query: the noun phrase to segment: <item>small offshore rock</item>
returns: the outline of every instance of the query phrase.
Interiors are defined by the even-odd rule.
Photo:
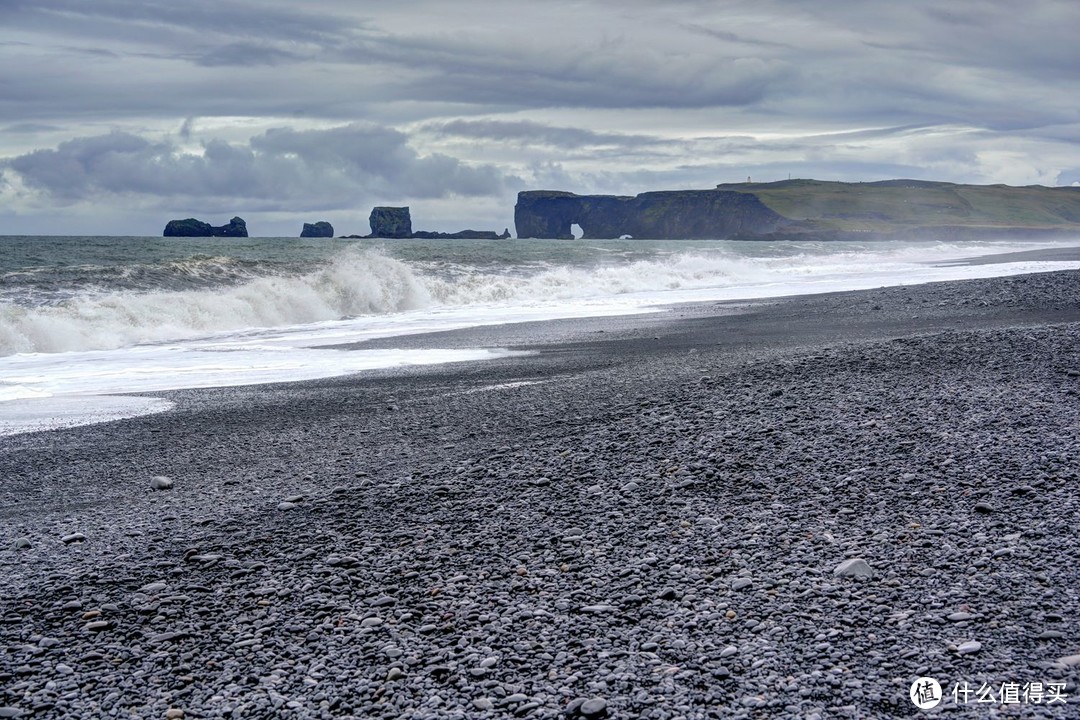
[[[157,476],[152,476],[150,483],[151,490],[159,491],[168,490],[173,488],[174,483],[172,479],[166,476]]]
[[[873,577],[874,573],[870,565],[863,558],[851,558],[840,563],[834,570],[834,575],[845,577],[865,578],[869,579]]]

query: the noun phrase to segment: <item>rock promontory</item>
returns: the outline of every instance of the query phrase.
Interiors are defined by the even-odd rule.
[[[626,235],[643,239],[683,239],[922,240],[1026,239],[1073,237],[1080,233],[1080,187],[977,185],[906,179],[853,183],[799,179],[760,183],[723,183],[714,189],[647,192],[636,196],[582,195],[558,191],[530,191],[519,193],[515,213],[518,237],[571,238],[571,225],[579,225],[586,239],[618,238]]]
[[[629,235],[636,239],[715,238],[771,233],[790,222],[751,194],[719,190],[683,190],[648,192],[633,196],[585,195],[556,191],[527,191],[519,193],[515,211],[515,223],[518,238],[572,239],[571,227],[575,224],[581,227],[584,239],[609,239]]]
[[[323,221],[319,221],[315,223],[304,223],[300,237],[305,238],[332,238],[334,235],[334,228],[329,222]]]
[[[233,217],[228,224],[221,226],[213,226],[208,223],[192,218],[169,221],[164,230],[163,237],[249,237],[245,221],[239,217]]]

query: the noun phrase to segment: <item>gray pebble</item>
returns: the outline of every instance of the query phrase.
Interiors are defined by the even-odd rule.
[[[862,558],[852,558],[842,562],[834,569],[833,574],[842,577],[871,578],[874,576],[874,572],[870,565]]]
[[[160,491],[163,490],[168,490],[173,488],[174,482],[172,479],[166,476],[153,476],[150,481],[150,486],[152,490]]]
[[[586,700],[582,703],[579,709],[580,714],[586,718],[601,717],[607,714],[607,701],[603,698],[598,697]]]

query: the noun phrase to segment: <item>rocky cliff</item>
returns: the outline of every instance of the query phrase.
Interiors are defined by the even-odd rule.
[[[245,221],[239,217],[233,217],[227,225],[214,227],[208,223],[192,218],[180,220],[172,220],[167,223],[163,233],[163,237],[249,237]]]
[[[586,196],[556,191],[528,191],[519,193],[515,211],[515,223],[518,238],[572,238],[572,224],[580,225],[586,239],[616,238],[626,235],[641,239],[724,238],[772,233],[787,223],[787,219],[767,207],[757,197],[745,193],[719,190],[651,191],[633,197],[596,195]]]
[[[319,221],[313,224],[309,223],[304,223],[300,237],[305,238],[332,238],[334,235],[334,228],[329,222],[323,221]]]

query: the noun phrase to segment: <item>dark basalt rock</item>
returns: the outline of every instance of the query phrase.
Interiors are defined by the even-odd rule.
[[[334,228],[329,222],[323,221],[319,221],[313,224],[304,223],[300,237],[305,238],[332,238],[334,235]]]
[[[718,190],[651,191],[633,197],[600,195],[586,196],[556,191],[527,191],[519,193],[515,211],[517,237],[572,239],[571,226],[576,223],[584,231],[583,239],[610,239],[628,235],[638,239],[726,238],[774,232],[790,221],[769,208],[756,197],[746,193]]]
[[[372,233],[368,236],[350,235],[341,237],[349,239],[372,238],[417,239],[484,239],[488,240],[507,239],[511,237],[508,227],[500,235],[493,231],[480,231],[468,229],[451,233],[431,231],[412,231],[410,207],[382,207],[374,207],[369,218]]]
[[[369,217],[371,232],[370,238],[409,238],[413,236],[409,207],[394,207],[378,206],[373,208]]]
[[[412,238],[425,239],[486,239],[490,240],[503,239],[507,239],[511,237],[507,228],[502,235],[492,231],[479,231],[468,229],[452,233],[424,231],[417,231],[412,234]]]
[[[169,221],[164,230],[163,237],[249,237],[245,221],[239,217],[233,217],[227,225],[216,227],[193,218]]]

